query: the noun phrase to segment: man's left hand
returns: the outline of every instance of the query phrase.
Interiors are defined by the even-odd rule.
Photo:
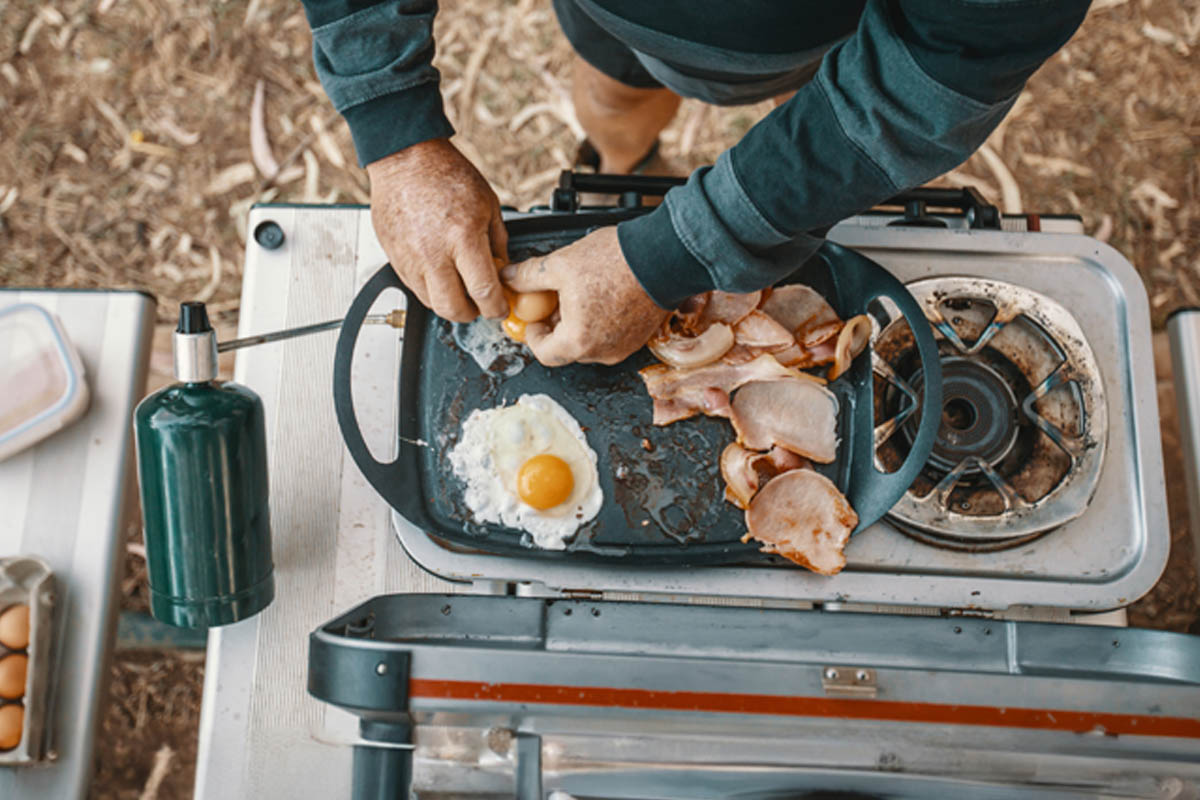
[[[640,348],[660,326],[669,313],[657,305],[643,290],[627,264],[619,246],[616,228],[611,226],[600,229],[566,247],[547,255],[510,265],[502,270],[501,278],[513,291],[524,292],[551,290],[557,292],[559,301],[557,318],[527,325],[525,335],[527,344],[540,363],[552,367],[574,362],[616,364]]]

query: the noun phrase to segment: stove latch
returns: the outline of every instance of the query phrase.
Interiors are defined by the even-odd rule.
[[[873,698],[877,696],[878,690],[876,679],[876,670],[869,668],[845,666],[824,666],[822,670],[821,678],[824,691],[827,696],[836,697]]]

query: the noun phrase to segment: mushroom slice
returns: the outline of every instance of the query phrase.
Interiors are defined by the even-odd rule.
[[[838,406],[837,397],[815,381],[799,378],[781,378],[776,380],[756,381],[745,384],[733,398],[731,418],[739,443],[749,449],[765,451],[776,445],[821,463],[830,463],[836,458],[837,438],[836,429]]]
[[[762,543],[761,551],[780,555],[819,574],[834,575],[843,569],[846,562],[844,549],[858,521],[856,513],[830,480],[811,470],[799,469],[786,472],[770,480],[753,498],[745,514],[748,532],[742,541],[753,539]]]
[[[702,366],[717,361],[734,345],[734,331],[728,324],[717,323],[710,326],[697,336],[685,336],[673,333],[665,329],[650,339],[647,346],[658,359],[672,367],[681,368],[690,368]]]

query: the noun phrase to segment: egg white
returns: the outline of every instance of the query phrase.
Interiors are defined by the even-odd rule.
[[[603,495],[598,479],[596,452],[591,449],[579,424],[561,405],[546,394],[523,395],[512,405],[472,411],[463,424],[460,442],[448,454],[454,473],[467,485],[463,500],[478,522],[495,523],[529,532],[536,546],[548,549],[564,549],[566,540],[581,526],[595,517],[602,503]],[[538,510],[520,500],[516,488],[517,473],[528,459],[546,452],[559,457],[570,467],[575,486],[566,501],[550,509]]]

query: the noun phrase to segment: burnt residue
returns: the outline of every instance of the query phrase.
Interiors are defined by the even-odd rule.
[[[640,446],[635,450],[628,450],[617,443],[610,444],[607,455],[614,468],[614,487],[613,498],[623,511],[627,525],[634,530],[653,527],[654,531],[681,543],[704,541],[708,521],[721,494],[719,471],[716,467],[719,453],[708,439],[685,424],[676,424],[672,437],[664,437],[661,446],[650,453]]]

